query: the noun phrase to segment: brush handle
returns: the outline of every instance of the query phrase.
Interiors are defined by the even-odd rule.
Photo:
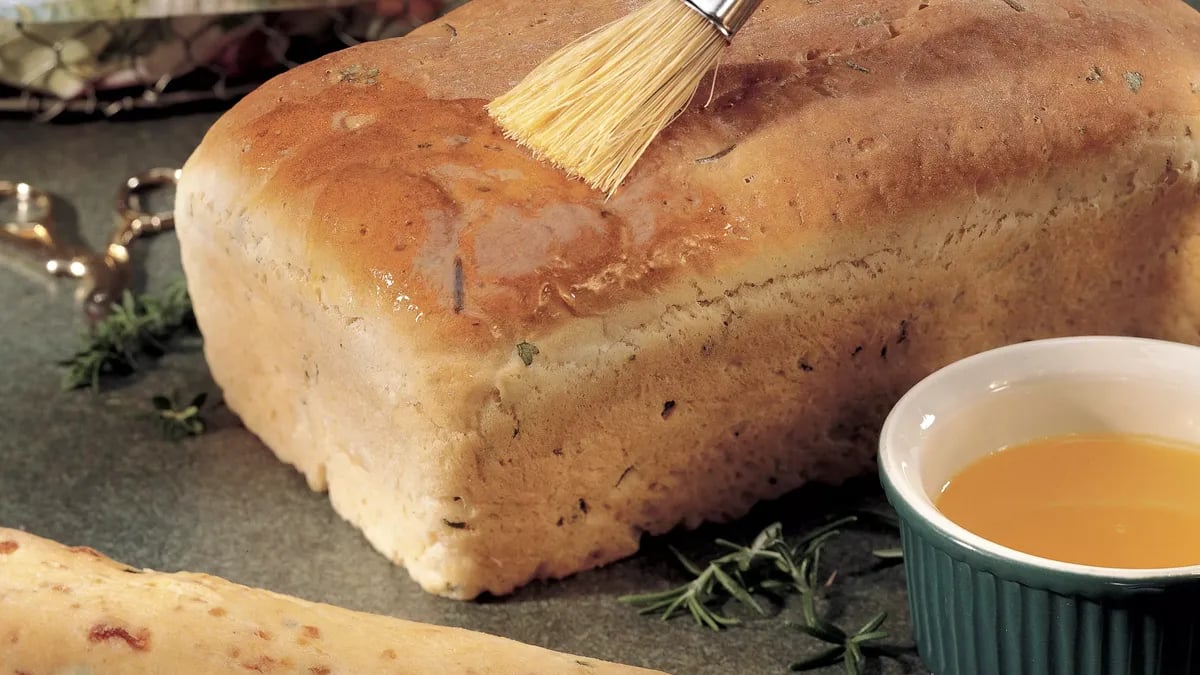
[[[709,19],[717,30],[723,34],[727,39],[731,39],[744,25],[759,6],[762,0],[683,0],[683,2]]]

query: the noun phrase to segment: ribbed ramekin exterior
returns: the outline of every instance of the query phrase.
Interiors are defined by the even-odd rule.
[[[1094,593],[1086,593],[1089,580],[1072,580],[1063,593],[1055,590],[1058,572],[1047,572],[1044,585],[1037,583],[1037,570],[1017,569],[962,546],[900,508],[902,537],[912,623],[919,652],[934,675],[1200,675],[1200,605],[1194,589],[1178,585],[1169,588],[1143,584],[1127,587],[1097,579]]]

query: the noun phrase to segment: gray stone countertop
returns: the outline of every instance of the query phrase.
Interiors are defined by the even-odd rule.
[[[89,545],[117,559],[143,567],[204,572],[312,600],[419,621],[475,629],[558,650],[684,674],[785,673],[791,661],[813,655],[826,647],[786,624],[799,610],[794,601],[773,618],[746,617],[744,625],[716,634],[684,617],[665,623],[640,615],[616,599],[623,594],[662,589],[685,580],[667,545],[702,559],[712,553],[715,536],[746,542],[764,525],[779,519],[795,535],[849,509],[887,510],[874,476],[838,489],[812,487],[761,508],[737,523],[645,540],[642,552],[630,559],[562,581],[532,584],[511,597],[472,602],[446,600],[423,593],[407,575],[370,548],[362,536],[334,513],[323,494],[311,493],[298,473],[281,463],[224,408],[214,410],[207,434],[181,441],[167,441],[150,418],[150,397],[162,392],[217,392],[198,349],[169,354],[153,367],[101,392],[60,390],[57,363],[77,346],[83,326],[70,281],[53,281],[6,248],[0,253],[0,523],[73,545]],[[54,193],[62,227],[95,246],[105,241],[112,226],[111,203],[116,186],[126,177],[154,166],[180,166],[217,114],[202,112],[164,118],[45,125],[0,118],[0,180],[27,181]],[[856,628],[880,610],[888,611],[887,627],[902,655],[872,663],[866,673],[926,673],[912,652],[901,566],[883,566],[870,551],[899,544],[887,530],[849,530],[829,545],[823,574],[836,573],[823,606],[840,625]],[[143,288],[159,287],[181,275],[174,236],[164,235],[142,247]],[[840,666],[816,672],[844,673]]]

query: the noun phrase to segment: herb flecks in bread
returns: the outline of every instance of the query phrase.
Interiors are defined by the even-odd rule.
[[[1198,205],[1200,97],[1190,91],[1200,67],[1200,15],[1182,3],[1133,0],[1006,2],[869,0],[848,14],[835,3],[768,1],[726,53],[713,88],[663,133],[611,201],[532,158],[493,125],[482,107],[570,40],[628,12],[633,2],[473,0],[445,19],[393,42],[365,44],[290,71],[253,92],[216,123],[183,171],[177,231],[209,363],[231,409],[283,460],[299,469],[386,557],[403,565],[430,591],[462,598],[507,593],[535,578],[558,578],[633,554],[644,536],[741,515],[754,504],[813,481],[837,482],[872,468],[875,431],[899,395],[930,372],[966,355],[1026,338],[1114,332],[1200,342]],[[352,65],[379,68],[373,87],[330,80]],[[328,124],[335,114],[376,119],[352,130]],[[320,378],[304,378],[304,356],[320,361]],[[1142,75],[1138,92],[1127,86],[1126,72]]]

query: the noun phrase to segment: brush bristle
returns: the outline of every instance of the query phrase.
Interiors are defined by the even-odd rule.
[[[658,134],[689,104],[705,74],[715,65],[727,41],[708,19],[679,0],[651,0],[646,6],[619,20],[587,35],[547,59],[507,93],[494,100],[486,109],[510,138],[529,148],[534,154],[611,196]]]

